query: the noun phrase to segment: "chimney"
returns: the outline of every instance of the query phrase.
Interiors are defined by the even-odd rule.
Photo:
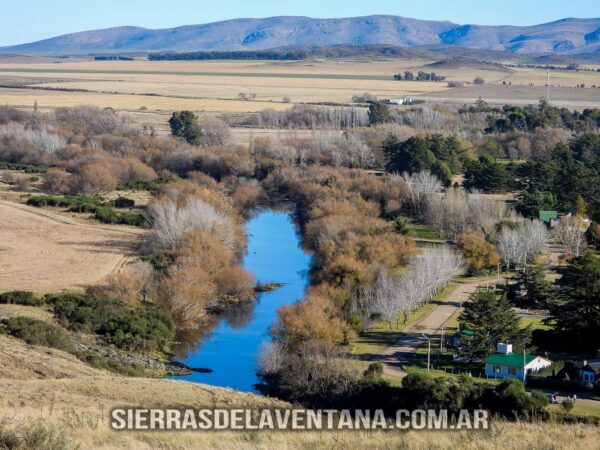
[[[497,353],[503,354],[507,354],[512,353],[512,344],[497,343]]]

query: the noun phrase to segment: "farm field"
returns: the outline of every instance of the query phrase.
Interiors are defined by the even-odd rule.
[[[361,60],[267,61],[207,61],[195,62],[167,61],[87,61],[56,63],[28,63],[0,62],[0,102],[13,106],[31,108],[36,100],[41,110],[64,106],[90,104],[129,112],[154,111],[169,113],[174,110],[185,109],[213,114],[240,112],[253,112],[268,108],[285,109],[296,103],[349,103],[354,95],[368,92],[381,98],[412,96],[448,91],[446,82],[394,81],[393,74],[406,71],[434,71],[446,76],[448,80],[469,81],[480,75],[490,82],[502,81],[512,72],[501,67],[445,68],[427,67],[434,61],[420,60]],[[141,115],[139,119],[149,118]]]
[[[486,84],[482,86],[470,86],[436,93],[426,94],[420,97],[428,102],[435,103],[472,103],[472,99],[480,96],[490,104],[503,104],[508,103],[524,105],[537,103],[541,97],[547,97],[547,88],[542,85],[535,86],[519,85]],[[550,90],[550,100],[555,106],[576,108],[593,107],[598,107],[600,103],[600,76],[595,82],[598,87],[594,88],[558,87],[553,85]]]
[[[119,269],[136,250],[140,242],[142,231],[131,228],[101,226],[81,224],[68,217],[6,201],[0,200],[0,282],[0,291],[21,290],[29,290],[41,293],[68,290],[81,290],[87,285],[96,283],[114,271]]]
[[[0,103],[29,110],[36,102],[41,111],[85,104],[114,109],[127,114],[133,124],[153,126],[158,132],[167,132],[166,122],[173,110],[191,110],[201,115],[242,114],[254,113],[268,108],[283,110],[300,103],[316,103],[349,104],[353,96],[368,92],[380,98],[416,97],[431,103],[471,103],[480,96],[490,103],[534,103],[546,94],[546,71],[539,69],[508,67],[483,63],[461,65],[451,64],[434,64],[433,60],[411,59],[362,59],[287,61],[102,61],[32,62],[22,63],[9,60],[0,60]],[[596,105],[600,102],[600,89],[589,88],[600,84],[600,74],[592,71],[552,71],[551,76],[551,96],[557,105],[581,108]],[[394,81],[393,75],[406,70],[432,72],[445,76],[448,81],[464,82],[465,87],[449,88],[446,82]],[[487,83],[481,86],[471,85],[475,77],[482,77]],[[575,88],[582,83],[588,88]]]

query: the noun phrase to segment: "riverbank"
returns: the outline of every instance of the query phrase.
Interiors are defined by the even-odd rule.
[[[300,239],[290,213],[286,211],[263,210],[247,222],[248,245],[242,266],[256,277],[258,286],[269,287],[269,289],[258,289],[256,301],[243,307],[233,307],[224,312],[217,325],[210,331],[198,337],[192,342],[183,343],[176,352],[176,361],[192,367],[210,368],[211,373],[201,373],[195,372],[187,376],[177,376],[172,379],[202,383],[232,388],[254,393],[254,386],[258,381],[256,374],[256,360],[262,346],[270,340],[269,331],[278,318],[277,312],[280,307],[294,303],[302,298],[309,281],[308,276],[310,268],[311,258],[302,248]]]

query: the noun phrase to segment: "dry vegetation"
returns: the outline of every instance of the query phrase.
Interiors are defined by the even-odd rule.
[[[241,407],[286,407],[286,403],[268,398],[205,385],[175,381],[117,377],[106,372],[90,368],[66,353],[45,348],[28,346],[15,339],[0,336],[0,415],[6,417],[2,425],[2,434],[17,427],[22,434],[41,426],[47,439],[38,448],[123,448],[132,449],[151,448],[208,449],[328,448],[341,449],[350,447],[360,449],[404,447],[418,449],[440,448],[493,449],[501,447],[507,449],[553,449],[571,448],[590,449],[597,448],[597,426],[495,422],[489,432],[429,432],[425,431],[395,432],[248,432],[188,433],[176,432],[146,433],[114,432],[109,429],[108,415],[111,407],[133,405],[137,406]]]
[[[283,398],[315,404],[351,400],[360,377],[337,364],[345,345],[364,327],[356,303],[366,291],[388,277],[391,290],[400,291],[395,281],[414,282],[416,254],[422,253],[408,234],[405,216],[428,221],[442,236],[458,237],[468,265],[475,271],[495,266],[499,257],[486,232],[507,215],[492,203],[471,204],[463,190],[451,190],[439,197],[442,182],[415,197],[413,178],[375,177],[365,168],[442,174],[446,185],[465,168],[477,167],[477,154],[527,158],[568,139],[567,130],[542,127],[534,131],[485,134],[487,107],[458,115],[450,108],[393,109],[376,121],[363,105],[357,114],[352,108],[320,109],[312,105],[291,105],[300,102],[350,102],[352,96],[366,92],[385,97],[420,94],[474,92],[472,87],[448,90],[446,83],[393,81],[382,78],[400,71],[422,67],[429,61],[195,62],[151,62],[138,61],[27,65],[26,77],[46,79],[58,71],[65,81],[45,83],[46,88],[89,89],[95,93],[0,88],[0,102],[30,107],[37,99],[40,108],[28,115],[4,107],[0,129],[0,161],[52,167],[32,185],[25,185],[29,177],[17,171],[2,185],[10,186],[12,199],[36,191],[117,199],[129,185],[152,185],[152,191],[135,192],[135,204],[144,206],[152,227],[145,251],[151,262],[126,273],[115,273],[139,242],[144,231],[94,225],[48,211],[0,201],[0,254],[3,270],[0,274],[0,290],[26,289],[38,292],[65,289],[75,290],[111,275],[87,294],[115,298],[132,307],[132,317],[150,303],[164,309],[182,331],[213,321],[225,304],[251,300],[256,280],[238,266],[245,246],[243,219],[263,198],[295,201],[305,246],[314,253],[311,283],[305,299],[282,309],[274,334],[288,350],[289,378],[282,377],[282,393],[290,386],[295,391]],[[161,446],[171,448],[344,447],[356,446],[355,433],[293,434],[113,434],[107,429],[106,412],[115,405],[274,405],[271,399],[184,383],[120,377],[91,368],[63,352],[32,347],[0,335],[0,414],[12,414],[17,421],[51,411],[48,421],[69,439],[85,448]],[[368,447],[558,448],[577,442],[579,448],[593,447],[596,427],[500,423],[489,433],[444,433],[368,434]],[[145,124],[166,123],[166,115],[179,108],[214,113],[264,111],[255,125],[311,129],[281,132],[261,130],[240,146],[240,135],[202,136],[197,145],[129,129],[129,118]],[[448,80],[469,83],[476,77],[486,78],[486,84],[475,89],[505,89],[501,84],[521,70],[441,68]],[[0,317],[24,316],[52,322],[45,310],[6,304],[0,311]],[[427,157],[407,169],[406,161],[390,166],[393,154],[414,156],[421,150]],[[84,103],[116,109],[118,114],[95,107],[56,108]],[[387,316],[381,307],[369,307],[364,316]],[[13,74],[24,67],[4,64],[0,74]],[[418,290],[414,305],[435,294]],[[392,296],[372,290],[369,302]],[[400,316],[395,304],[390,306],[388,322]],[[202,115],[196,127],[207,129],[207,115]],[[332,390],[325,399],[317,391],[323,386]],[[350,122],[361,127],[341,131]]]
[[[265,108],[286,109],[289,102],[326,102],[347,103],[357,94],[368,92],[382,98],[410,96],[447,90],[446,83],[409,81],[398,83],[392,79],[393,74],[406,70],[418,70],[432,61],[422,60],[327,60],[280,62],[234,61],[204,61],[200,62],[150,61],[117,62],[107,61],[85,61],[56,64],[19,64],[4,62],[0,64],[0,76],[12,78],[11,84],[19,83],[19,76],[23,81],[19,84],[35,86],[37,90],[0,88],[0,102],[16,106],[29,107],[37,100],[41,108],[50,108],[88,104],[133,112],[141,110],[155,112],[187,109],[200,112],[214,113],[255,112]],[[468,82],[478,76],[489,82],[498,82],[510,75],[505,69],[491,68],[441,68],[439,72],[449,80]],[[72,89],[87,92],[63,92]],[[240,94],[245,95],[248,100],[240,100]],[[62,89],[58,90],[39,90],[39,88]],[[159,121],[145,121],[156,125]]]
[[[85,286],[99,282],[104,277],[124,265],[128,257],[134,254],[141,242],[142,231],[128,228],[120,230],[115,227],[81,224],[70,218],[47,211],[43,211],[10,202],[0,201],[0,261],[4,269],[0,273],[0,291],[23,289],[39,292],[48,292],[62,290],[82,290]]]

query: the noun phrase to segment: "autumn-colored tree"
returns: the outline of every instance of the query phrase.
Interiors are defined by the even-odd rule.
[[[232,266],[224,269],[217,273],[215,277],[215,281],[219,295],[242,301],[246,301],[254,298],[255,293],[256,279],[251,273],[238,266]]]
[[[207,320],[207,308],[215,305],[217,293],[217,288],[208,273],[201,267],[190,264],[177,264],[170,268],[168,275],[161,280],[155,295],[159,303],[169,311],[180,329],[194,328]]]
[[[111,275],[106,278],[102,284],[88,288],[86,292],[99,297],[104,297],[117,299],[131,305],[137,305],[147,297],[152,279],[152,270],[148,263],[139,263],[128,270]]]
[[[44,179],[42,185],[42,190],[55,194],[64,194],[68,193],[70,188],[69,184],[71,175],[63,170],[55,169],[50,169],[46,175],[45,173]]]
[[[82,166],[75,175],[71,178],[72,182],[71,187],[75,194],[92,195],[96,195],[109,192],[116,188],[118,180],[113,169],[109,163],[98,161]]]
[[[462,234],[457,237],[456,242],[457,246],[462,250],[464,258],[470,271],[475,273],[495,268],[500,263],[500,256],[495,246],[487,241],[483,235],[476,233],[467,232]]]
[[[275,333],[291,346],[299,345],[308,342],[321,342],[327,344],[338,344],[347,342],[353,332],[345,321],[341,318],[335,305],[327,298],[312,294],[295,304],[282,307],[279,311],[280,320]]]

